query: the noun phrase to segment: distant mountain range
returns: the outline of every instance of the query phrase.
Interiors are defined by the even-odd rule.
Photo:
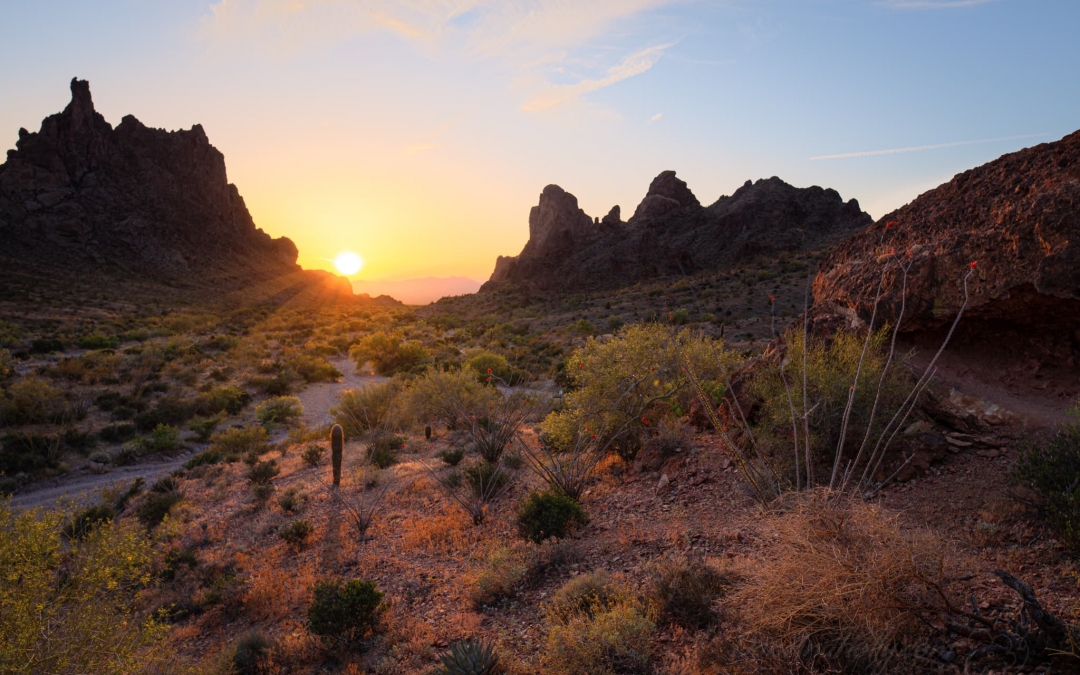
[[[481,282],[464,277],[427,277],[423,278],[399,280],[356,280],[351,283],[355,293],[366,293],[372,296],[388,295],[408,305],[424,305],[444,297],[471,294],[479,290]]]
[[[481,291],[518,288],[550,292],[616,288],[659,277],[690,274],[729,267],[757,256],[773,257],[785,251],[815,250],[839,241],[873,222],[854,199],[844,202],[836,191],[818,187],[796,188],[775,177],[746,183],[731,196],[721,197],[710,206],[704,206],[674,171],[663,171],[651,183],[647,193],[628,221],[622,221],[619,205],[602,218],[592,218],[578,207],[577,198],[556,185],[547,185],[529,216],[529,240],[519,256],[497,258],[495,270]]]

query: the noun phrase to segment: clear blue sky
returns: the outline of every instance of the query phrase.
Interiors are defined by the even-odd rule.
[[[748,180],[776,175],[798,186],[830,186],[878,217],[958,173],[1013,150],[1061,137],[1080,128],[1080,0],[744,0],[683,2],[663,0],[526,0],[507,2],[428,0],[245,0],[152,2],[148,0],[37,1],[0,4],[0,140],[13,148],[20,125],[35,131],[42,117],[66,105],[70,77],[89,79],[98,110],[114,125],[129,112],[148,125],[174,129],[202,122],[261,227],[297,241],[305,267],[327,266],[340,249],[356,250],[368,261],[361,278],[463,275],[486,279],[498,254],[517,254],[527,237],[527,214],[545,184],[556,183],[575,194],[589,215],[603,215],[615,203],[628,216],[658,172],[674,168],[706,205]]]

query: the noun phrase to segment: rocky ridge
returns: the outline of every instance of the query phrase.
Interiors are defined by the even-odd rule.
[[[880,283],[876,324],[895,323],[902,310],[901,339],[918,347],[927,356],[936,350],[965,301],[964,278],[968,293],[966,309],[940,365],[977,392],[981,388],[1013,398],[1010,405],[1022,408],[1042,396],[1051,408],[1063,409],[1080,394],[1080,131],[1057,141],[1022,150],[960,174],[944,185],[926,193],[839,245],[824,259],[814,283],[814,302],[810,318],[820,331],[846,323],[870,321]]]
[[[224,155],[211,145],[201,125],[173,132],[148,127],[129,114],[114,129],[94,108],[88,81],[71,80],[71,101],[62,112],[45,118],[36,134],[20,128],[17,146],[0,167],[0,258],[9,275],[19,273],[24,278],[92,280],[99,277],[220,290],[231,289],[292,275],[297,283],[326,285],[337,294],[352,294],[346,281],[325,273],[303,272],[297,264],[297,248],[289,238],[273,238],[257,227],[236,187],[227,180]]]
[[[509,288],[521,288],[550,292],[615,288],[666,275],[684,275],[731,266],[757,255],[774,255],[780,252],[813,249],[832,243],[873,222],[854,199],[844,203],[837,192],[816,187],[798,189],[776,178],[748,182],[737,191],[705,208],[674,171],[664,171],[652,181],[646,194],[630,219],[623,223],[618,205],[602,218],[591,218],[578,206],[576,197],[554,184],[545,187],[529,216],[530,239],[517,257],[498,257],[494,272],[480,292]]]

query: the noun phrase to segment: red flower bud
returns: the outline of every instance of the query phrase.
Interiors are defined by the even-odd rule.
[[[647,418],[643,417],[641,418],[642,424],[646,426],[648,425],[648,421]]]
[[[583,369],[583,362],[579,362],[578,367],[579,370]]]
[[[775,296],[772,294],[768,294],[768,297],[771,304],[774,304],[775,302]]]
[[[975,269],[977,265],[977,261],[972,261],[969,266],[971,270],[974,270]]]
[[[597,438],[596,434],[592,434],[591,439],[595,439]]]
[[[886,229],[888,229],[899,226],[899,223],[896,221],[888,221],[886,224]]]
[[[487,368],[487,373],[490,374],[492,373],[492,368]]]

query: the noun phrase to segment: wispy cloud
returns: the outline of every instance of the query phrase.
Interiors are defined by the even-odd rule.
[[[955,147],[1025,139],[1047,136],[1046,132],[1006,137],[956,142],[881,150],[867,151],[848,153],[816,156],[808,158],[812,161],[844,159],[867,157],[925,151]]]
[[[612,85],[631,77],[647,72],[656,64],[671,44],[665,44],[647,48],[629,55],[618,64],[610,68],[603,77],[591,79],[583,79],[571,85],[550,85],[523,105],[522,110],[533,112],[551,109],[573,100],[580,96]]]
[[[285,55],[304,49],[346,39],[363,32],[388,31],[427,51],[467,58],[494,59],[504,62],[511,79],[528,99],[521,109],[534,112],[555,108],[582,96],[648,70],[671,44],[641,48],[641,41],[634,45],[631,31],[622,30],[627,22],[653,10],[685,0],[385,0],[217,0],[202,21],[202,36],[221,43],[250,42]],[[588,73],[572,84],[559,83],[570,64],[581,65],[580,50],[611,34],[618,27],[618,42],[630,44],[620,50],[609,43],[590,55]]]
[[[657,113],[650,118],[649,121],[650,124],[658,122],[663,119],[663,114],[661,113]]]
[[[972,7],[1002,1],[1000,0],[883,0],[877,3],[878,5],[897,9],[954,9],[959,8]]]

